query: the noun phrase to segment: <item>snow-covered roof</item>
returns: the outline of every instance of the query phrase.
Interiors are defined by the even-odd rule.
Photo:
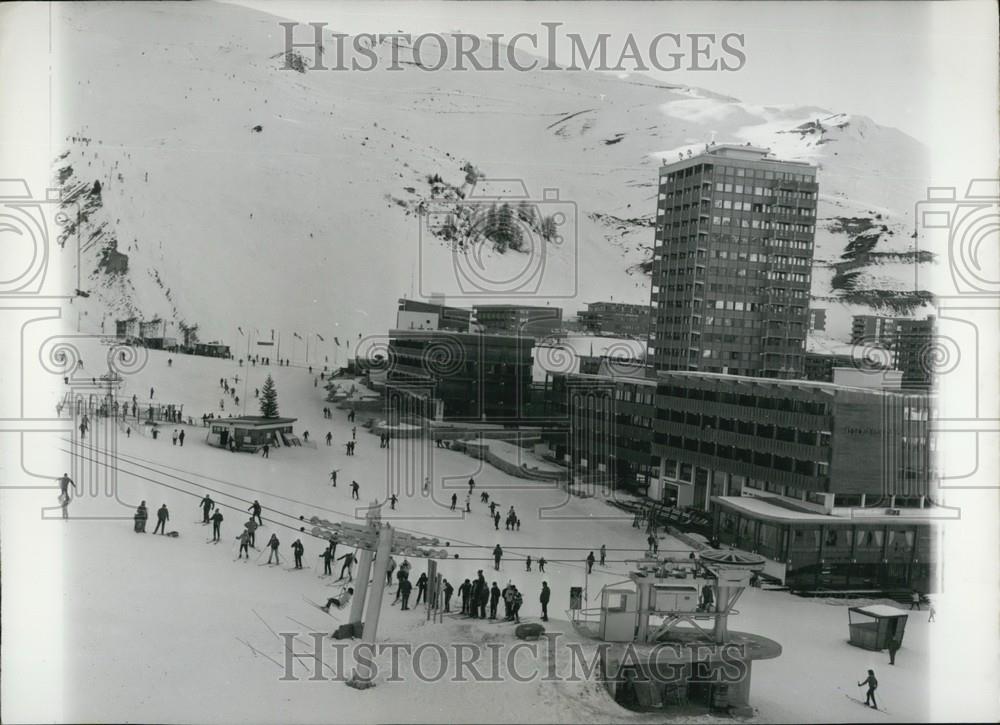
[[[898,608],[887,605],[877,604],[853,608],[851,610],[879,617],[888,617],[907,616],[907,612]]]

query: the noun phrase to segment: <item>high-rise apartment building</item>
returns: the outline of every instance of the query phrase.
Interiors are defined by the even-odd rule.
[[[734,145],[712,145],[703,152],[660,167],[651,303],[654,320],[650,335],[650,358],[657,370],[684,370],[795,379],[803,374],[818,191],[814,165],[771,158],[767,149]]]

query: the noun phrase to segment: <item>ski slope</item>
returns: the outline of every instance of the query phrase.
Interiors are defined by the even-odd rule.
[[[73,450],[67,433],[48,435],[48,445],[28,450],[26,467],[46,489],[1,492],[0,523],[11,536],[53,554],[43,567],[22,551],[16,559],[4,558],[5,583],[32,580],[38,599],[4,600],[5,620],[21,626],[5,628],[3,703],[7,721],[284,722],[578,722],[582,721],[663,722],[663,716],[632,713],[619,707],[594,682],[518,682],[506,674],[496,682],[443,682],[429,686],[414,679],[407,665],[400,668],[401,682],[380,681],[374,690],[360,692],[337,682],[308,681],[313,670],[297,665],[302,681],[283,681],[284,644],[273,632],[298,632],[295,652],[311,652],[309,631],[332,632],[345,614],[326,615],[311,605],[340,590],[321,577],[320,542],[303,534],[306,570],[288,571],[299,515],[348,521],[360,512],[348,489],[352,478],[361,484],[361,504],[386,497],[387,453],[359,425],[356,457],[343,455],[352,427],[342,410],[324,420],[322,391],[307,370],[295,367],[242,369],[233,362],[150,351],[147,363],[127,380],[121,397],[144,400],[153,386],[154,400],[183,402],[185,413],[197,417],[218,407],[221,376],[258,388],[266,372],[274,375],[281,415],[297,417],[296,434],[308,429],[319,447],[276,448],[269,459],[206,446],[203,427],[188,427],[184,448],[171,446],[169,425],[157,441],[143,435],[91,440]],[[463,454],[433,447],[433,497],[421,498],[416,475],[412,490],[400,492],[398,512],[383,511],[398,528],[436,536],[461,558],[440,561],[441,572],[455,585],[483,568],[488,581],[514,582],[524,594],[523,616],[537,619],[541,580],[552,586],[549,630],[578,640],[566,620],[569,586],[586,586],[591,607],[601,586],[623,580],[629,567],[621,560],[642,554],[644,535],[598,498],[568,500],[561,490],[508,476]],[[879,701],[891,721],[927,720],[929,633],[926,612],[912,614],[896,667],[887,667],[887,656],[848,646],[846,607],[751,589],[743,594],[732,627],[773,638],[785,648],[781,657],[755,665],[751,700],[759,722],[871,721],[873,715],[846,697],[870,667],[880,679]],[[512,625],[446,617],[443,624],[428,624],[421,608],[403,613],[385,600],[378,636],[381,641],[408,643],[515,643]],[[259,548],[274,531],[281,541],[282,567],[236,561],[236,536],[254,498],[263,504],[265,525],[257,534]],[[166,502],[178,538],[133,534],[131,516],[140,498],[148,503],[153,531],[155,509]],[[73,475],[86,492],[70,505],[71,520],[59,521],[54,477],[71,468],[74,452],[80,467]],[[514,504],[523,523],[520,532],[494,531],[477,494],[486,489],[503,509]],[[222,542],[213,546],[197,503],[208,492],[223,507]],[[117,466],[117,499],[88,489],[106,468],[93,459]],[[81,347],[84,377],[98,373],[107,348],[93,341]],[[453,489],[462,504],[469,476],[477,481],[471,515],[447,511]],[[608,566],[586,578],[583,558],[603,543],[610,549]],[[524,572],[523,555],[548,558],[546,574]],[[499,541],[505,552],[501,572],[493,572],[490,550]],[[45,696],[27,686],[34,677],[59,684]],[[664,536],[660,550],[687,548]],[[329,470],[339,468],[337,488],[329,486]],[[321,443],[327,429],[334,434],[334,447]],[[958,616],[941,607],[938,619]],[[425,566],[414,560],[414,578]],[[517,670],[531,673],[531,659]]]

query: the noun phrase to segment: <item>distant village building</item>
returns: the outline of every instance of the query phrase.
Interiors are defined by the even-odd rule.
[[[217,341],[205,343],[196,343],[194,347],[194,354],[204,356],[224,358],[228,358],[232,357],[229,346]]]
[[[852,322],[852,344],[866,346],[882,346],[891,356],[891,363],[894,368],[903,372],[902,387],[913,388],[927,388],[933,383],[931,367],[929,363],[929,352],[933,343],[935,328],[935,318],[931,316],[925,319],[915,319],[899,317],[884,317],[873,315],[855,315]]]
[[[398,300],[396,328],[402,330],[448,330],[458,332],[470,332],[474,313],[471,309],[448,306],[444,304],[435,302],[428,303],[404,298]]]

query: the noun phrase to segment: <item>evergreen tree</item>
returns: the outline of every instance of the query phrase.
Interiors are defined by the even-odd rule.
[[[272,377],[268,375],[261,389],[260,398],[260,411],[262,416],[268,418],[273,418],[278,417],[277,392]]]

